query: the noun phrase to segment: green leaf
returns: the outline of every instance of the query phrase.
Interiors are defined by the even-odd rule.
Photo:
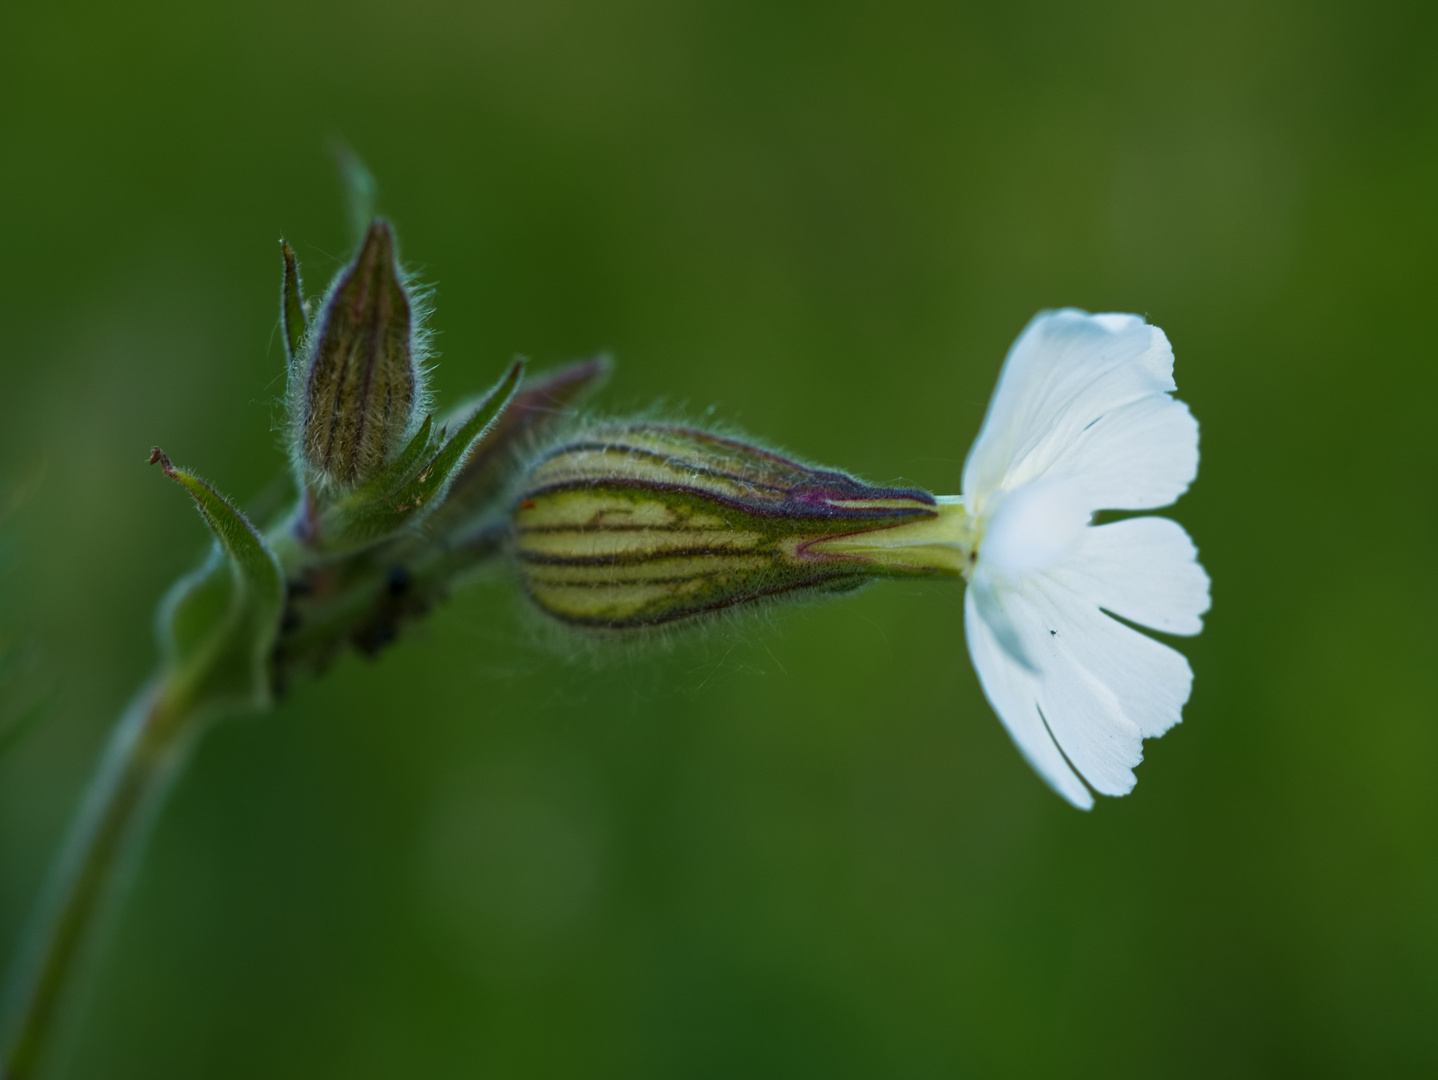
[[[284,605],[284,579],[280,566],[264,539],[235,507],[206,483],[174,466],[158,447],[150,459],[190,494],[217,543],[206,563],[176,584],[160,607],[160,631],[165,663],[174,681],[198,706],[263,707],[271,700],[270,658]]]

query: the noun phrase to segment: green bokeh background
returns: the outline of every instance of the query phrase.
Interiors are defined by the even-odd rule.
[[[1076,813],[1029,772],[984,702],[964,651],[958,587],[897,584],[598,665],[562,655],[536,633],[503,573],[461,595],[374,665],[350,657],[267,716],[231,721],[207,738],[165,807],[53,1075],[68,1077],[792,1077],[1417,1075],[1438,1070],[1438,371],[1433,324],[1438,218],[1438,6],[1421,3],[570,2],[256,3],[8,4],[0,16],[0,491],[22,493],[0,525],[0,630],[30,638],[58,698],[40,728],[0,761],[0,950],[8,957],[113,717],[155,660],[149,625],[156,598],[206,544],[192,507],[143,462],[153,442],[243,500],[279,470],[278,236],[291,238],[316,290],[347,251],[347,226],[325,144],[343,136],[375,170],[408,259],[437,287],[438,391],[449,400],[487,384],[515,352],[542,366],[609,349],[620,365],[601,402],[614,411],[665,401],[870,479],[952,492],[1007,344],[1036,309],[1061,305],[1147,313],[1175,343],[1180,391],[1202,423],[1201,476],[1177,507],[1215,581],[1205,634],[1181,644],[1197,674],[1184,724],[1148,748],[1133,795]]]

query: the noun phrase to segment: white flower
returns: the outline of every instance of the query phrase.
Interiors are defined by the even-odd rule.
[[[1093,806],[1091,792],[1120,796],[1132,789],[1144,738],[1158,737],[1179,721],[1193,679],[1184,656],[1112,617],[1173,634],[1196,635],[1209,605],[1209,582],[1185,529],[1164,517],[1136,517],[1094,527],[1090,516],[1100,510],[1146,510],[1169,505],[1185,491],[1198,470],[1197,425],[1185,404],[1173,398],[1173,354],[1165,334],[1136,315],[1092,315],[1070,309],[1037,315],[1015,343],[1005,362],[982,428],[965,462],[961,500],[971,537],[965,619],[969,650],[985,694],[1025,758],[1057,792],[1081,809]]]
[[[1144,739],[1160,736],[1180,720],[1193,678],[1185,657],[1127,624],[1174,634],[1197,634],[1209,605],[1209,581],[1183,528],[1166,518],[1140,516],[1094,526],[1097,511],[1143,511],[1171,504],[1185,491],[1198,470],[1197,425],[1185,404],[1173,398],[1173,355],[1164,333],[1136,316],[1063,310],[1037,315],[1010,350],[978,439],[965,462],[961,495],[938,498],[910,488],[873,488],[841,473],[814,469],[739,442],[685,429],[643,424],[592,430],[575,443],[552,450],[532,468],[516,512],[515,542],[529,595],[547,613],[572,625],[621,629],[695,618],[739,604],[807,589],[841,589],[877,577],[933,574],[966,579],[965,620],[968,646],[984,692],[1021,752],[1055,791],[1081,809],[1093,806],[1092,792],[1122,796],[1132,789]]]

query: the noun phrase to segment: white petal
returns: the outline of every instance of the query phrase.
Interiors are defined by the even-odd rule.
[[[1090,510],[1107,509],[1145,510],[1170,505],[1182,495],[1195,477],[1198,464],[1198,427],[1186,404],[1165,394],[1151,394],[1102,415],[1081,433],[1048,470],[1048,475],[1079,477],[1089,496]]]
[[[1092,593],[1106,584],[1104,560],[1085,556],[1090,546],[1087,536],[1081,553],[1051,573],[1030,575],[1018,581],[992,580],[980,564],[965,604],[971,652],[991,702],[1035,769],[1072,801],[1034,747],[1037,728],[1021,735],[1022,724],[1037,716],[1072,767],[1099,793],[1125,795],[1134,785],[1133,769],[1142,759],[1142,739],[1159,736],[1179,721],[1191,688],[1192,674],[1186,659],[1174,650],[1126,626],[1101,611]],[[1018,656],[1004,650],[987,622],[999,621],[1018,645]],[[984,673],[980,658],[992,668],[1006,662],[1002,686],[997,675]],[[1119,552],[1123,546],[1102,538],[1093,546]],[[1162,554],[1150,560],[1161,565]]]
[[[1057,580],[1059,575],[1044,575],[1027,582],[1023,595],[1037,613],[1039,626],[1024,618],[1022,608],[1014,616],[1023,645],[1040,671],[1043,690],[1073,683],[1072,672],[1081,672],[1084,680],[1093,680],[1110,694],[1123,722],[1103,736],[1109,742],[1115,741],[1120,731],[1148,738],[1161,735],[1181,719],[1181,709],[1189,697],[1192,675],[1186,659],[1175,650],[1115,620]],[[1053,714],[1062,698],[1056,697],[1044,711],[1059,743],[1086,779],[1088,771],[1064,736],[1062,719]],[[1135,739],[1131,765],[1142,759]]]
[[[1131,769],[1142,760],[1140,727],[1125,715],[1117,694],[1073,657],[1073,648],[1087,631],[1083,602],[1055,588],[1044,576],[1034,576],[1005,598],[1025,651],[1035,664],[1036,702],[1058,745],[1076,770],[1098,792],[1109,795],[1125,795],[1136,782]]]
[[[1055,791],[1080,809],[1090,809],[1094,798],[1061,755],[1039,712],[1036,676],[999,644],[997,637],[981,611],[977,591],[971,588],[965,597],[965,623],[968,648],[985,695],[1024,757]]]
[[[1087,491],[1080,483],[1061,480],[1040,480],[1005,495],[997,500],[983,536],[981,556],[990,571],[1011,579],[1049,569],[1064,562],[1083,544],[1091,516]]]
[[[1092,509],[1143,509],[1171,502],[1186,488],[1197,468],[1197,428],[1185,407],[1168,396],[1174,389],[1172,351],[1163,332],[1133,315],[1091,315],[1068,309],[1038,315],[1018,338],[1007,357],[982,428],[965,464],[962,490],[976,513],[983,514],[991,497],[1046,477],[1074,477],[1090,490]]]
[[[1097,606],[1129,620],[1167,633],[1193,635],[1202,631],[1202,615],[1210,608],[1209,577],[1197,560],[1197,551],[1182,526],[1165,518],[1142,517],[1086,529],[1079,553],[1053,575],[1064,585]]]

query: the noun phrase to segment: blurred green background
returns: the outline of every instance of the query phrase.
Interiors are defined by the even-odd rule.
[[[408,260],[437,285],[438,391],[449,401],[488,383],[515,352],[546,366],[607,348],[620,364],[601,404],[616,411],[665,400],[869,479],[952,492],[1006,347],[1036,309],[1061,305],[1147,313],[1175,343],[1179,389],[1203,425],[1200,479],[1177,507],[1215,581],[1206,633],[1182,644],[1198,675],[1183,725],[1149,748],[1134,794],[1076,813],[1029,772],[984,702],[964,651],[959,588],[902,584],[597,665],[560,656],[533,629],[503,574],[462,594],[375,665],[350,657],[267,716],[227,722],[206,740],[162,812],[56,1077],[793,1077],[1414,1075],[1438,1070],[1438,378],[1432,315],[1438,228],[1438,6],[1423,3],[713,2],[6,4],[0,30],[0,632],[31,644],[58,698],[39,728],[0,761],[0,953],[8,957],[112,719],[155,660],[149,625],[157,597],[207,543],[192,507],[143,462],[153,442],[243,500],[279,471],[278,236],[294,241],[314,292],[347,253],[347,225],[326,142],[348,139],[376,172]]]

